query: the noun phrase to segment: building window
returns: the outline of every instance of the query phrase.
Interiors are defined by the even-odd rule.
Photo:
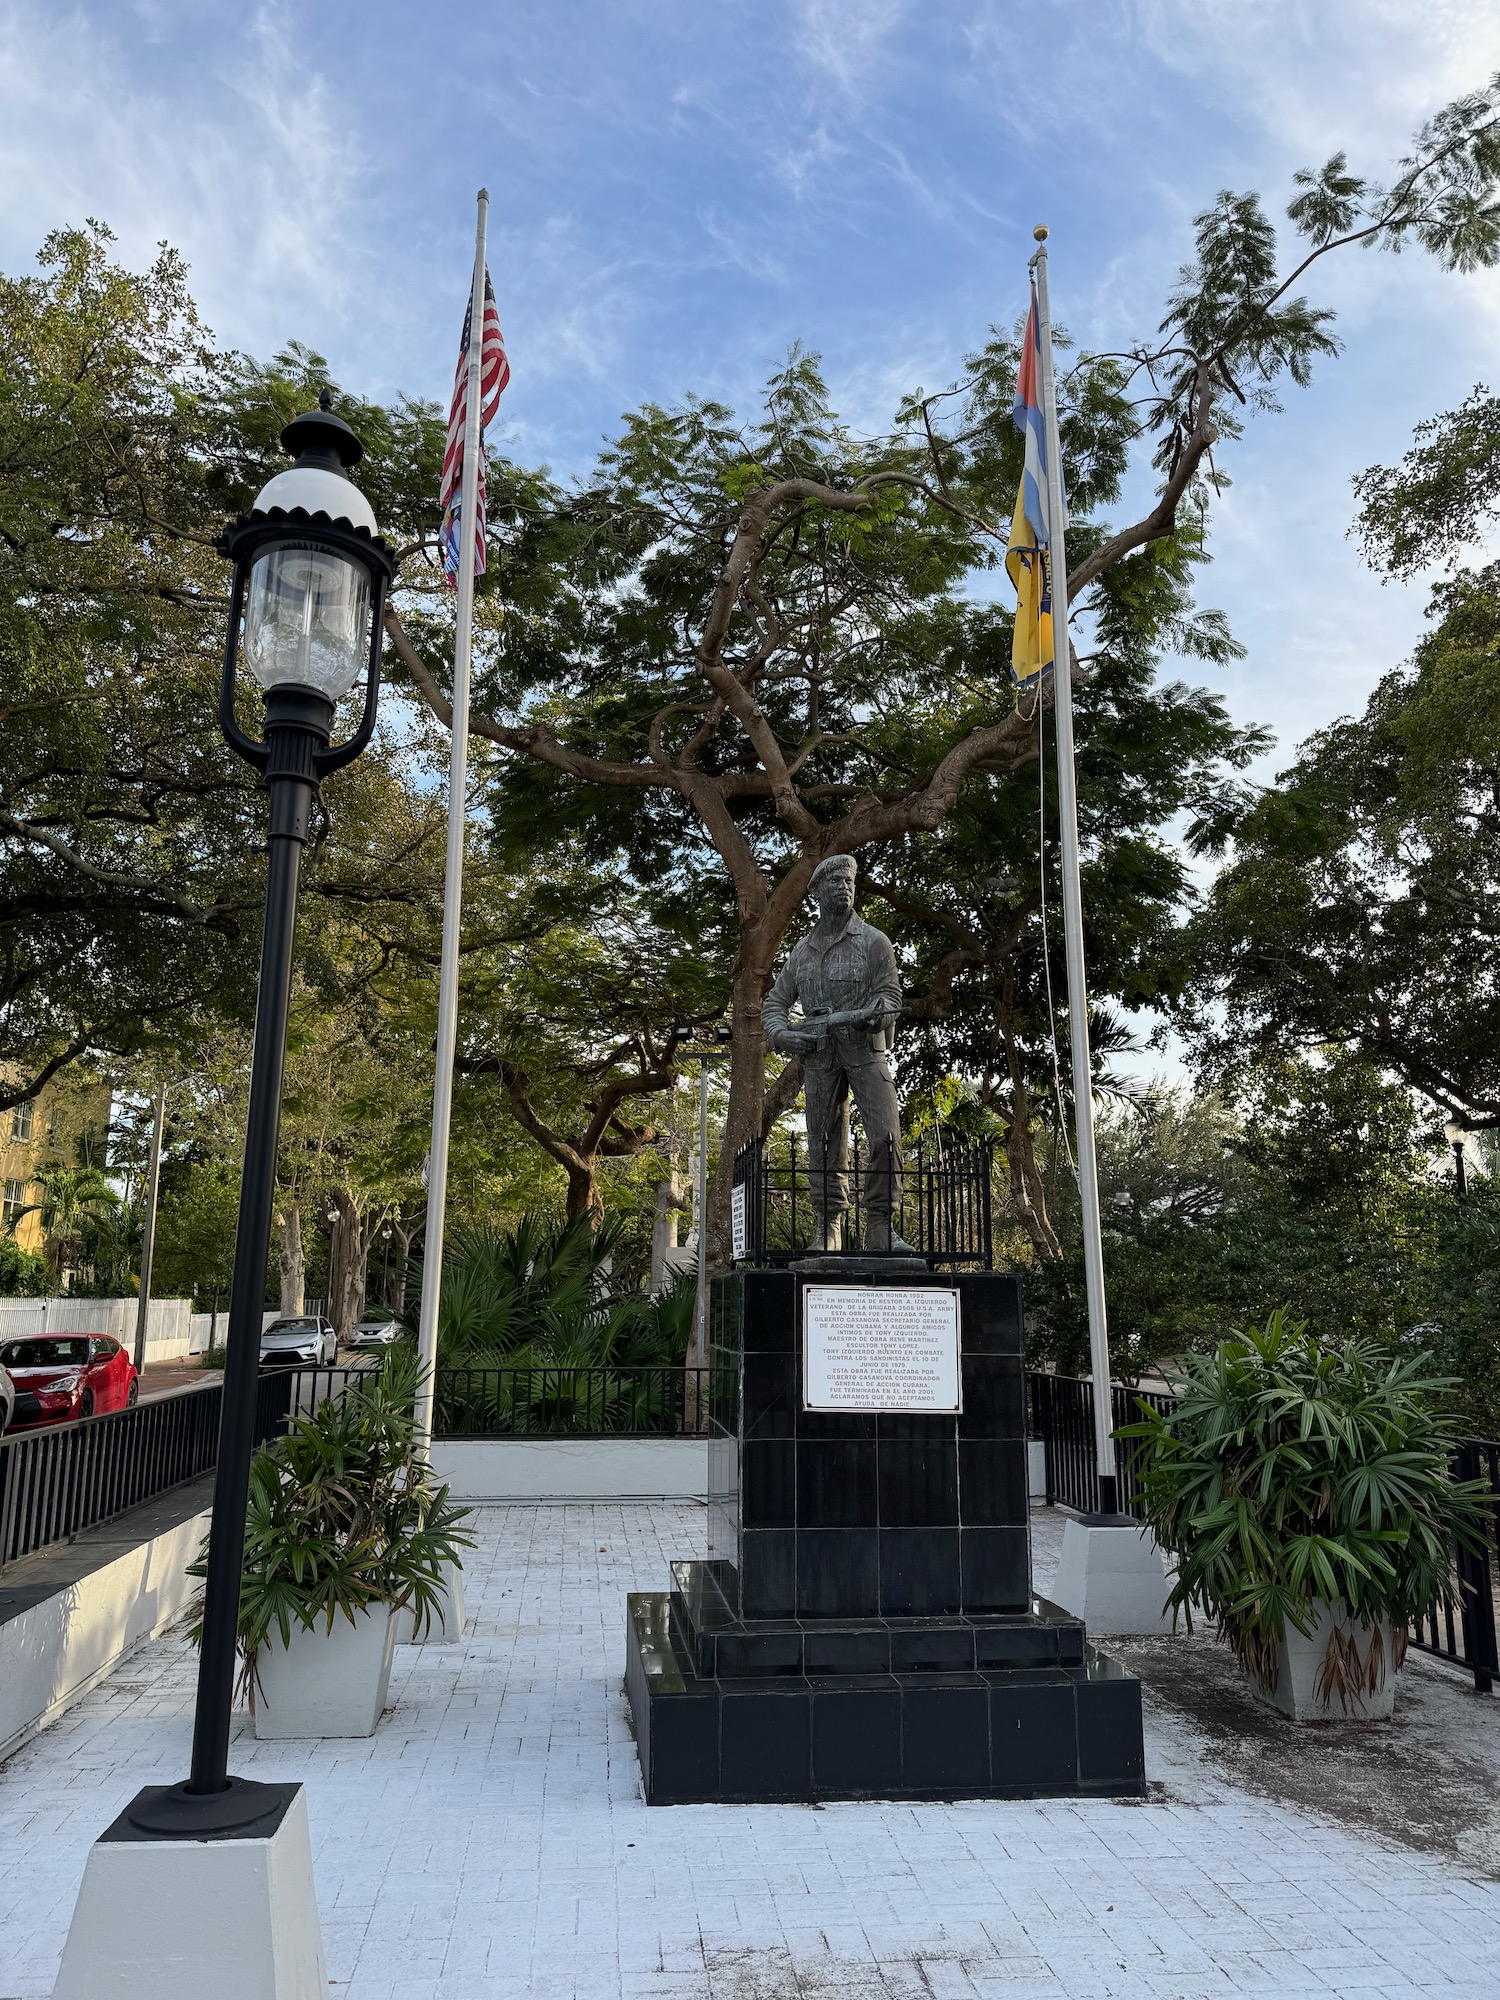
[[[25,1205],[25,1184],[20,1180],[12,1179],[4,1182],[3,1201],[0,1205],[0,1221],[7,1230],[12,1226],[16,1217]]]
[[[11,1138],[16,1141],[30,1142],[33,1135],[34,1106],[30,1101],[13,1106],[11,1114]]]

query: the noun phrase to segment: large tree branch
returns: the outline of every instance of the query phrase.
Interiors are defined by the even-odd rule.
[[[552,732],[541,725],[504,725],[481,713],[471,712],[470,731],[505,748],[525,753],[575,777],[597,783],[640,788],[676,788],[672,771],[649,764],[628,763],[592,757],[560,742]],[[395,609],[386,609],[384,626],[401,660],[434,716],[444,727],[452,729],[452,705],[414,647]]]
[[[80,1036],[73,1039],[58,1053],[51,1058],[26,1082],[19,1084],[0,1082],[0,1111],[8,1110],[34,1099],[51,1078],[69,1063],[84,1054],[91,1045],[89,1036]]]
[[[1220,436],[1214,420],[1213,388],[1209,360],[1198,361],[1194,424],[1152,510],[1130,527],[1111,537],[1068,574],[1067,593],[1070,605],[1092,580],[1136,549],[1172,533],[1177,524],[1177,511],[1203,460]]]
[[[106,887],[128,890],[147,899],[152,907],[163,912],[177,911],[199,924],[209,923],[217,913],[217,907],[175,893],[148,879],[121,871],[104,869],[89,861],[55,833],[0,808],[0,825],[21,839],[32,841],[46,848],[78,873]]]

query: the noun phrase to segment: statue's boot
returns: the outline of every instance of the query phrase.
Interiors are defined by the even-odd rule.
[[[842,1248],[843,1211],[839,1211],[819,1218],[813,1249],[816,1254],[838,1254]]]
[[[892,1228],[889,1216],[871,1215],[868,1220],[865,1235],[865,1248],[874,1255],[890,1253],[912,1255],[920,1254]]]

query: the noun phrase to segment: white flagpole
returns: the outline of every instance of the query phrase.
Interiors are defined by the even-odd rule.
[[[477,198],[476,244],[469,321],[466,416],[461,493],[449,776],[447,841],[433,1109],[418,1348],[424,1374],[415,1409],[419,1448],[425,1451],[431,1436],[458,997],[457,990],[466,817],[466,783],[476,519],[481,438],[481,371],[484,322],[488,193],[481,188]]]
[[[1065,532],[1065,504],[1055,390],[1048,282],[1047,229],[1041,225],[1033,232],[1040,246],[1030,262],[1036,276],[1042,402],[1047,441],[1054,666],[1054,704],[1072,1075],[1075,1105],[1077,1167],[1082,1211],[1085,1272],[1101,1514],[1113,1515],[1119,1512],[1095,1132],[1083,934],[1075,775]]]

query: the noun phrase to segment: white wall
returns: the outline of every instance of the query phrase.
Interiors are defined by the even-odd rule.
[[[451,1484],[454,1498],[473,1501],[540,1499],[629,1499],[667,1497],[706,1497],[708,1489],[708,1439],[636,1436],[593,1440],[547,1439],[434,1439],[430,1456],[437,1476]]]
[[[206,1510],[123,1555],[87,1577],[0,1624],[0,1760],[98,1683],[122,1657],[175,1621],[189,1605],[200,1584],[186,1575],[186,1564],[196,1556],[210,1517]]]
[[[55,1297],[48,1299],[0,1299],[0,1338],[49,1333],[113,1336],[133,1350],[138,1302],[134,1297],[111,1299]],[[210,1315],[192,1315],[190,1299],[152,1299],[149,1310],[146,1355],[148,1363],[188,1358],[207,1349]],[[226,1316],[219,1314],[221,1337]]]

